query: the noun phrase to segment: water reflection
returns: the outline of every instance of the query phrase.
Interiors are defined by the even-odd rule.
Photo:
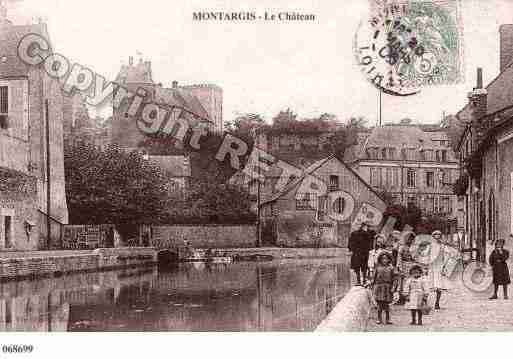
[[[261,263],[205,264],[185,263],[171,270],[159,272],[156,268],[127,270],[76,275],[42,280],[5,283],[0,285],[0,331],[294,331],[313,330],[349,288],[350,281],[348,265],[341,259],[323,260],[294,260]]]

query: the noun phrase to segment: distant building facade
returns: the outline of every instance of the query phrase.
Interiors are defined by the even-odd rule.
[[[5,18],[5,9],[0,9],[0,48],[0,116],[0,250],[32,250],[48,248],[56,238],[47,238],[46,219],[50,216],[53,235],[55,226],[68,223],[68,213],[65,192],[63,144],[63,97],[59,83],[48,76],[43,69],[26,65],[17,56],[17,45],[24,36],[30,33],[37,33],[49,39],[45,24],[20,26],[14,25]],[[50,180],[50,213],[47,212],[47,188]],[[49,154],[47,150],[46,126],[49,126]],[[50,169],[49,174],[45,165],[50,154]],[[48,123],[45,117],[48,110]]]
[[[363,141],[355,152],[351,165],[369,185],[379,193],[387,192],[392,198],[394,203],[405,205],[414,204],[422,210],[425,215],[435,214],[450,218],[457,218],[457,197],[453,192],[453,184],[459,175],[459,163],[452,148],[446,133],[440,127],[435,131],[431,128],[427,130],[424,126],[412,125],[410,122],[396,125],[386,125],[374,128],[369,135],[362,137]]]

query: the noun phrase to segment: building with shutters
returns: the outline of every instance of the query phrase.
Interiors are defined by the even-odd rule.
[[[15,25],[7,19],[6,9],[0,5],[0,250],[33,250],[51,247],[59,238],[61,223],[65,224],[69,221],[65,193],[63,143],[63,96],[58,82],[53,80],[40,68],[27,65],[20,60],[17,53],[17,46],[22,37],[30,33],[37,33],[49,39],[45,24]],[[49,216],[53,234],[48,239],[46,225]],[[47,211],[47,192],[50,187],[50,212]],[[50,172],[46,171],[48,154],[50,161]],[[46,125],[49,131],[48,142],[46,136]],[[49,121],[45,120],[47,112]]]
[[[457,197],[453,193],[453,184],[459,176],[459,164],[446,133],[438,126],[416,125],[409,120],[404,120],[399,124],[390,124],[379,127],[373,128],[369,136],[365,138],[354,153],[355,157],[350,164],[369,185],[379,193],[387,192],[392,198],[394,203],[405,205],[414,204],[422,210],[425,215],[435,214],[450,218],[457,218]]]
[[[379,196],[356,172],[335,156],[331,155],[316,162],[304,169],[299,177],[293,177],[284,189],[261,201],[260,210],[262,223],[263,244],[272,244],[290,247],[302,246],[309,247],[338,246],[346,247],[350,232],[357,228],[362,219],[377,227],[381,224],[382,215],[386,208],[386,204]],[[311,186],[305,185],[313,178],[326,184],[326,195],[320,196],[314,192],[307,189]]]

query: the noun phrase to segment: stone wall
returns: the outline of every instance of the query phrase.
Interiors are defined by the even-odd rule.
[[[0,281],[46,276],[57,274],[97,271],[139,266],[148,265],[154,265],[157,261],[157,253],[154,248],[114,248],[110,249],[99,249],[92,251],[82,251],[75,254],[57,254],[45,256],[22,257],[4,258],[0,259]]]
[[[195,248],[219,248],[242,247],[252,247],[256,246],[257,236],[256,225],[171,225],[169,226],[152,226],[152,232],[151,245],[157,248],[174,248],[183,246],[183,241],[186,240]]]
[[[366,330],[370,316],[370,312],[372,308],[370,291],[368,289],[361,287],[353,287],[335,307],[316,329],[317,332],[361,332]]]

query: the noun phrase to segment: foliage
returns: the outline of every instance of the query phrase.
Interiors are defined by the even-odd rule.
[[[421,223],[416,227],[416,233],[421,234],[431,234],[433,231],[438,230],[442,231],[444,233],[449,233],[452,226],[454,226],[454,221],[456,220],[451,220],[446,217],[444,217],[437,215],[430,215],[422,219]]]
[[[442,121],[442,126],[447,134],[452,148],[456,151],[457,146],[464,131],[465,131],[466,123],[460,120],[454,115],[449,115],[444,117]]]
[[[456,181],[453,185],[453,191],[455,195],[461,196],[465,195],[469,185],[469,178],[467,174],[462,174]]]
[[[215,181],[206,180],[194,180],[186,191],[174,192],[173,205],[169,212],[170,216],[169,223],[197,224],[195,223],[217,223],[230,224],[253,223],[256,221],[256,216],[251,212],[250,207],[249,194],[241,188],[237,186],[226,184],[220,184]]]
[[[409,206],[405,206],[398,204],[388,205],[383,215],[384,221],[385,224],[389,217],[395,217],[397,220],[394,226],[394,229],[401,230],[407,225],[411,226],[415,231],[417,226],[421,223],[422,215],[421,210],[417,206],[410,204]]]
[[[168,198],[168,179],[160,170],[143,159],[139,152],[126,152],[114,146],[102,150],[84,142],[77,142],[65,145],[64,159],[66,184],[66,194],[70,217],[70,224],[101,224],[105,223],[122,224],[162,223],[167,218]]]
[[[391,193],[385,190],[382,191],[378,193],[378,194],[383,201],[388,205],[386,206],[392,206],[394,203],[394,198]]]

